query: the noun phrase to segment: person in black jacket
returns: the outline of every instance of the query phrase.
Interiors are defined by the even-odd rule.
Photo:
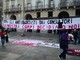
[[[62,32],[62,24],[64,23],[59,20],[58,23],[58,33],[61,34]]]
[[[78,32],[78,42],[80,45],[80,29]]]
[[[64,51],[57,57],[61,60],[62,59],[66,59],[66,57],[68,46],[68,34],[66,30],[64,30],[60,36],[60,48]]]
[[[6,43],[10,42],[9,41],[8,36],[8,31],[9,30],[5,29],[6,35],[5,40],[6,38]]]
[[[78,32],[75,28],[73,31],[74,40],[74,44],[78,43],[77,42],[78,34]]]

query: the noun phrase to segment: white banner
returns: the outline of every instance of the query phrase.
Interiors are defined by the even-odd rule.
[[[11,43],[16,44],[29,46],[38,46],[47,47],[56,48],[60,48],[59,44],[55,43],[48,43],[43,41],[37,40],[30,40],[26,39],[22,40],[23,39],[15,41],[14,41]]]
[[[2,26],[5,28],[11,28],[24,29],[29,29],[36,30],[34,29],[45,30],[53,30],[58,29],[58,24],[57,24],[59,20],[63,22],[63,29],[75,29],[73,28],[79,29],[80,27],[80,18],[67,18],[65,19],[54,19],[40,20],[3,20],[2,22]]]

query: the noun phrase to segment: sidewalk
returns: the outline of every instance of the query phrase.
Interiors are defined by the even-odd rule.
[[[45,47],[38,46],[36,47],[29,46],[21,45],[12,44],[13,41],[17,39],[25,39],[32,40],[30,39],[35,40],[44,41],[50,43],[58,43],[58,36],[56,35],[50,34],[46,34],[32,33],[27,33],[25,37],[21,37],[20,34],[21,33],[10,33],[9,36],[10,40],[8,41],[10,41],[7,45],[6,43],[6,48],[2,48],[0,45],[0,60],[59,60],[58,57],[58,56],[61,52],[62,50],[57,48]],[[67,60],[80,60],[80,57],[67,55]],[[77,48],[80,49],[80,45],[79,44],[75,45],[73,44],[68,45],[73,48]]]

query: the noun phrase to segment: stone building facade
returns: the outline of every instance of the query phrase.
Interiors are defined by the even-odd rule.
[[[80,0],[3,0],[3,20],[6,20],[4,19],[9,20],[25,20],[23,19],[28,20],[39,19],[37,20],[41,19],[45,19],[60,18],[64,18],[79,17],[80,15]]]

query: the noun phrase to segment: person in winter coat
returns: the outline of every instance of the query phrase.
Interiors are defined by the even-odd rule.
[[[66,59],[66,57],[68,46],[68,34],[66,30],[64,30],[60,36],[60,48],[64,51],[57,57],[60,59]]]
[[[77,44],[78,32],[75,28],[73,31],[74,40],[74,44]]]
[[[4,29],[1,29],[0,36],[1,34],[1,39],[2,47],[5,47],[5,43],[6,39],[5,40],[6,35],[6,31],[5,33]]]
[[[78,32],[78,42],[80,45],[80,29]]]
[[[8,31],[9,30],[5,29],[6,35],[5,39],[6,37],[6,43],[10,42],[9,41],[8,36]]]
[[[72,43],[74,41],[74,37],[73,34],[69,33],[68,35],[69,39],[68,37],[68,43]]]

